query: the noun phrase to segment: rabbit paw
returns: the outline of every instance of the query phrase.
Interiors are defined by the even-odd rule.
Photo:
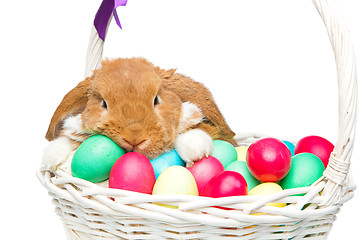
[[[50,142],[50,143],[44,150],[43,156],[42,159],[42,169],[51,170],[51,171],[55,171],[59,165],[65,163],[70,153],[76,148],[72,142],[69,138],[65,136],[61,136]]]
[[[179,135],[178,136],[175,142],[175,148],[179,155],[186,163],[186,167],[191,167],[195,162],[200,160],[204,157],[209,156],[212,152],[213,144],[212,139],[207,133],[202,130],[198,129],[193,129]]]

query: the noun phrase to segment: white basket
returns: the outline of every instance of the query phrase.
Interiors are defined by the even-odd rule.
[[[262,239],[266,240],[275,239],[326,239],[338,212],[343,203],[351,198],[355,189],[349,170],[351,156],[354,144],[357,91],[355,59],[349,33],[340,17],[333,0],[313,0],[326,26],[334,51],[338,74],[339,96],[339,123],[337,140],[334,151],[331,155],[328,166],[321,179],[309,187],[290,189],[268,196],[241,196],[222,198],[210,198],[194,196],[178,196],[150,195],[115,189],[104,188],[84,180],[76,178],[60,170],[55,172],[38,170],[37,175],[41,182],[48,190],[56,207],[56,211],[63,221],[68,239],[84,239],[88,240],[113,239]],[[92,71],[100,66],[104,42],[99,37],[95,29],[93,29],[89,45],[87,62],[86,75],[91,75]],[[236,140],[241,144],[249,144],[262,135],[236,135]],[[286,207],[281,208],[264,205],[271,202],[278,202],[289,203]],[[171,209],[152,203],[164,203],[178,206],[178,209]],[[213,206],[229,207],[234,210],[227,210]],[[292,196],[303,192],[305,196]],[[257,215],[252,215],[259,212],[267,214]]]

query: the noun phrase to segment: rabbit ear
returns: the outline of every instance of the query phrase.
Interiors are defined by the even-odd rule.
[[[66,94],[60,104],[57,108],[51,120],[48,130],[46,134],[46,139],[50,141],[56,138],[60,133],[62,127],[63,121],[67,116],[73,115],[77,113],[81,113],[83,111],[88,100],[88,94],[90,86],[90,78],[88,78],[83,81],[79,83],[76,87]]]
[[[235,135],[226,122],[224,118],[216,104],[209,90],[205,86],[198,82],[194,81],[190,78],[180,74],[175,74],[176,70],[172,69],[167,71],[158,69],[159,74],[163,80],[163,86],[164,88],[173,92],[178,95],[183,102],[189,102],[194,104],[198,106],[201,110],[204,115],[204,119],[198,126],[210,134],[213,138],[226,140],[233,143],[233,138]]]

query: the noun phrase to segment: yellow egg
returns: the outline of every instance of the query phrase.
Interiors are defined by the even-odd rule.
[[[283,190],[280,185],[279,185],[275,183],[270,183],[262,183],[253,188],[251,191],[249,191],[248,195],[264,195],[264,196],[273,194],[277,192],[279,192]],[[269,203],[265,205],[268,206],[281,207],[285,207],[286,205],[286,203]],[[258,215],[257,213],[256,215]]]
[[[197,185],[195,180],[193,176],[189,170],[184,167],[180,166],[171,166],[161,173],[155,183],[152,194],[155,195],[194,195],[199,196]],[[160,205],[172,208],[178,208],[175,206],[159,204]]]
[[[237,154],[238,158],[238,161],[245,161],[246,163],[246,157],[247,151],[249,147],[245,146],[239,146],[241,147],[236,147]]]

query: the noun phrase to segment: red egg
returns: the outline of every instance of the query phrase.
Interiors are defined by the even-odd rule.
[[[213,198],[226,197],[233,196],[246,195],[248,190],[247,184],[243,176],[237,172],[231,171],[224,171],[211,179],[206,185],[200,194],[200,196],[213,197]]]
[[[331,152],[333,151],[334,147],[334,145],[326,139],[318,136],[310,136],[302,138],[296,145],[295,148],[295,154],[307,152],[305,153],[311,153],[315,155],[320,158],[326,168],[328,164]]]
[[[125,154],[118,159],[113,166],[110,173],[109,180],[109,187],[114,188],[132,191],[149,194],[151,194],[155,183],[155,175],[154,170],[149,160],[143,155],[139,153],[134,152],[130,152]]]
[[[195,162],[193,166],[187,169],[191,172],[195,179],[199,192],[201,192],[205,186],[212,178],[225,170],[223,164],[217,159],[211,156],[207,157],[205,157],[199,161]]]
[[[247,164],[250,171],[253,176],[259,180],[263,182],[276,182],[282,179],[289,172],[291,164],[291,155],[290,151],[285,144],[281,141],[277,139],[273,138],[265,138],[259,140],[252,144],[250,146],[247,153]]]

